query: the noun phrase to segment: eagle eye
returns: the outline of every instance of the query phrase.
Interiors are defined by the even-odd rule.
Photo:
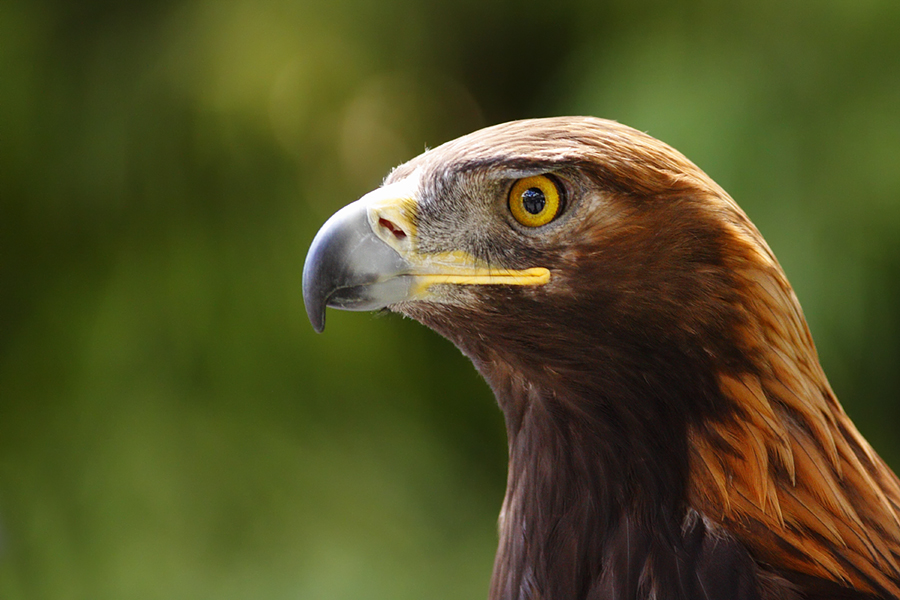
[[[538,175],[517,180],[511,188],[508,201],[510,211],[515,219],[521,224],[528,227],[537,227],[545,225],[558,216],[562,209],[561,194],[556,182],[546,175]]]

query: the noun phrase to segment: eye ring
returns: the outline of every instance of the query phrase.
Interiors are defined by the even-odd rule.
[[[510,212],[519,223],[527,227],[534,228],[548,224],[558,216],[562,208],[562,197],[558,184],[547,175],[537,175],[516,180],[509,193],[508,204]]]

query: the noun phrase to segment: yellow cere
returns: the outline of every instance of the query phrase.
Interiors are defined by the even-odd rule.
[[[561,208],[560,194],[555,182],[547,176],[539,175],[521,179],[515,182],[510,192],[508,204],[512,214],[519,223],[528,227],[538,227],[548,224],[558,215]]]
[[[444,284],[467,285],[532,285],[536,286],[548,283],[550,279],[550,271],[545,268],[538,267],[516,271],[499,272],[495,270],[483,269],[473,269],[468,273],[451,274],[453,273],[423,274],[415,276],[411,297],[421,299],[427,297],[429,289],[434,285]]]
[[[544,285],[550,281],[550,271],[542,267],[537,267],[518,270],[505,269],[482,264],[467,253],[459,251],[429,255],[419,255],[413,258],[415,266],[413,272],[415,276],[414,296],[420,298],[427,296],[427,291],[431,286],[439,284],[474,285]]]

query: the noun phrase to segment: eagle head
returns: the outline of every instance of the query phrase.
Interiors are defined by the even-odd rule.
[[[607,353],[625,359],[630,352],[644,360],[673,361],[673,368],[685,357],[701,360],[705,354],[730,355],[739,297],[729,263],[736,238],[750,249],[762,240],[742,212],[712,180],[675,150],[646,135],[613,122],[592,118],[556,118],[513,122],[488,128],[433,149],[395,169],[380,188],[334,215],[314,240],[304,272],[304,293],[310,318],[317,330],[323,329],[325,305],[354,310],[387,308],[419,320],[454,341],[475,362],[501,361],[530,374],[583,372]]]

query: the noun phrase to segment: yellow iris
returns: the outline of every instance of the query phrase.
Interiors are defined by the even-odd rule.
[[[518,222],[528,227],[537,227],[545,225],[550,222],[557,216],[561,209],[560,192],[555,182],[547,176],[538,175],[521,179],[515,182],[510,192],[508,204],[511,213]]]

